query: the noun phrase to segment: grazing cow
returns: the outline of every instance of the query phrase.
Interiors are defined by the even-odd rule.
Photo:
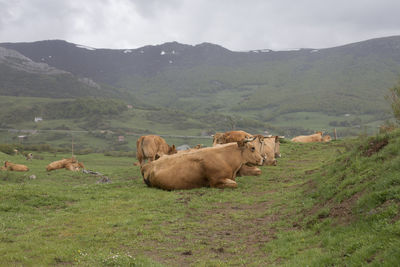
[[[76,159],[72,157],[73,158],[59,160],[57,161],[51,162],[51,163],[47,165],[46,170],[49,171],[65,168],[67,164],[72,163],[77,163],[77,161]]]
[[[145,136],[141,136],[137,141],[137,153],[136,155],[140,165],[144,164],[146,160],[153,161],[159,157],[166,154],[169,155],[177,153],[175,145],[169,146],[164,139],[159,136],[153,135],[149,135]]]
[[[298,136],[291,139],[292,142],[311,143],[309,142],[322,142],[322,137],[323,133],[320,131],[319,131],[315,133],[315,134],[303,136]]]
[[[241,140],[249,139],[253,137],[252,135],[244,131],[238,130],[240,131],[230,131],[223,133],[217,133],[214,135],[213,136],[213,146],[215,146],[218,144],[223,144],[240,141]]]
[[[331,136],[327,135],[325,135],[324,137],[323,135],[322,142],[330,142],[331,140]]]
[[[4,167],[8,170],[11,171],[29,171],[29,168],[27,166],[20,164],[15,164],[8,161],[5,161]]]
[[[236,188],[237,184],[235,181],[236,175],[241,166],[247,163],[262,166],[264,159],[254,145],[254,141],[247,140],[243,140],[237,142],[214,147],[210,147],[192,151],[187,153],[183,153],[162,157],[155,161],[150,162],[141,167],[141,172],[145,183],[151,187],[155,187],[167,190],[182,189],[189,189],[203,187],[230,188]]]

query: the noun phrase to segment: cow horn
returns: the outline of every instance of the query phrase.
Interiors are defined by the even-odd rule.
[[[284,136],[278,136],[278,137],[283,139],[284,138],[286,137]]]
[[[244,143],[250,142],[255,140],[257,138],[255,137],[249,139],[248,138],[244,139]]]
[[[264,137],[269,138],[273,136],[271,135],[268,135]]]

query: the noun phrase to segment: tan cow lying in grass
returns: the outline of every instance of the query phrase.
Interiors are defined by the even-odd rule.
[[[6,160],[4,166],[5,170],[14,171],[29,171],[29,168],[27,166],[20,164],[15,164],[11,162],[7,161]]]
[[[79,171],[80,168],[84,168],[84,165],[76,160],[77,159],[73,157],[71,158],[55,161],[47,165],[46,170],[49,171],[65,168],[65,169],[73,171]]]
[[[304,135],[295,137],[290,140],[293,142],[307,143],[316,142],[322,142],[323,139],[322,138],[323,132],[319,131],[314,134],[310,135]]]
[[[142,166],[141,171],[145,183],[149,186],[168,190],[181,189],[189,189],[203,187],[230,188],[236,188],[237,184],[235,180],[237,172],[244,164],[249,163],[262,166],[264,159],[256,148],[253,141],[247,140],[237,142],[213,147],[204,148],[185,153],[181,153],[162,157],[155,161],[150,162]]]
[[[137,151],[136,156],[138,160],[140,165],[144,164],[146,160],[153,161],[159,157],[163,155],[169,155],[177,153],[175,145],[169,146],[163,138],[159,136],[155,135],[148,135],[146,136],[141,136],[137,141]]]

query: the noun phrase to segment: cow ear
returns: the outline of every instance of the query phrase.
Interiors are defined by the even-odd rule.
[[[275,143],[278,143],[279,141],[279,136],[275,136]]]
[[[237,141],[238,147],[244,147],[246,142],[243,140],[239,140],[241,141]]]

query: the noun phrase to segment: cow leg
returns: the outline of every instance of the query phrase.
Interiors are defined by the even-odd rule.
[[[237,188],[237,183],[235,181],[225,178],[227,179],[218,179],[217,181],[210,184],[211,187],[220,188]]]

